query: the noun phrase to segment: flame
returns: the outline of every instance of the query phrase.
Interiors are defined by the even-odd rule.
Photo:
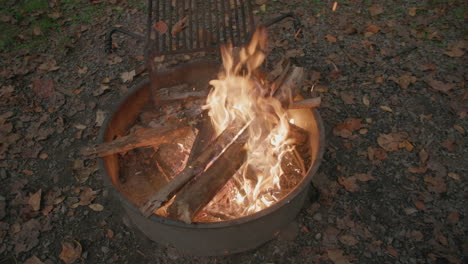
[[[221,48],[224,71],[219,74],[218,78],[209,82],[213,87],[207,98],[206,105],[202,108],[207,109],[214,128],[218,135],[233,122],[250,123],[248,127],[249,137],[246,144],[247,154],[246,161],[223,190],[206,206],[205,211],[221,212],[227,215],[245,216],[254,213],[270,206],[278,201],[281,188],[280,181],[284,174],[281,164],[282,159],[285,154],[293,150],[292,142],[288,137],[290,125],[294,120],[289,118],[280,101],[272,96],[275,89],[260,76],[258,69],[265,59],[266,33],[265,28],[260,28],[255,32],[249,45],[238,50],[234,49],[231,44]]]

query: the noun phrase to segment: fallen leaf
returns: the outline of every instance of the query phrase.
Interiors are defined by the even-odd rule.
[[[419,158],[421,163],[424,164],[425,164],[429,157],[429,154],[424,150],[426,149],[422,149],[419,153]]]
[[[419,174],[423,174],[423,173],[427,172],[427,167],[411,167],[407,169],[409,170],[408,171],[411,173]]]
[[[455,141],[448,139],[447,139],[442,142],[439,144],[448,150],[448,152],[454,152],[456,150],[457,146],[457,143],[456,145]]]
[[[449,47],[449,50],[448,50],[443,53],[451,57],[462,57],[464,54],[464,50],[468,49],[467,48],[467,42],[463,40]]]
[[[132,81],[135,75],[135,70],[133,70],[129,72],[124,72],[121,74],[121,78],[124,83],[131,81]]]
[[[381,109],[387,112],[393,113],[393,111],[390,107],[383,105],[379,107],[381,108],[379,109]]]
[[[335,136],[339,136],[344,138],[348,138],[352,136],[352,133],[356,131],[365,126],[366,125],[361,124],[361,119],[359,118],[349,118],[345,120],[345,122],[337,124],[333,129],[333,133]]]
[[[185,16],[185,17],[173,25],[172,30],[171,28],[171,33],[174,38],[178,33],[179,33],[183,31],[187,26],[188,18],[188,16]]]
[[[338,177],[338,183],[343,186],[344,186],[347,191],[351,192],[355,192],[359,190],[359,186],[356,183],[356,182],[355,178],[351,177],[346,178],[344,177]]]
[[[44,99],[50,97],[54,94],[55,86],[55,82],[50,79],[46,79],[42,78],[44,79],[38,79],[33,81],[32,86],[32,91],[41,98]]]
[[[400,254],[396,251],[395,247],[394,249],[391,245],[388,245],[387,248],[388,253],[392,256],[394,257],[398,257],[399,255]]]
[[[464,135],[465,133],[465,131],[463,127],[459,125],[455,124],[454,126],[453,124],[453,128],[458,131],[461,135]]]
[[[78,67],[78,74],[82,75],[87,73],[88,69],[88,68],[89,67],[85,66],[82,68]]]
[[[455,179],[456,180],[460,180],[460,176],[458,174],[451,172],[447,174],[449,175],[448,176],[451,178]]]
[[[409,235],[410,238],[416,241],[423,241],[424,237],[423,233],[421,231],[413,230],[415,231],[411,231]]]
[[[34,27],[33,30],[33,34],[36,36],[42,35],[42,32],[40,28],[38,27]]]
[[[453,211],[448,215],[447,219],[450,223],[455,224],[459,222],[459,218],[460,214],[457,211]]]
[[[100,212],[101,211],[105,208],[100,204],[94,203],[96,204],[90,204],[88,207],[92,209],[94,211]]]
[[[111,54],[107,59],[107,64],[109,65],[113,65],[121,63],[123,60],[122,58],[114,54]]]
[[[155,23],[154,28],[157,31],[161,34],[163,34],[167,33],[168,29],[168,28],[167,24],[163,21],[159,21]]]
[[[333,36],[329,34],[326,35],[326,40],[329,42],[333,43],[337,42],[337,41],[336,37]]]
[[[104,111],[100,110],[99,109],[96,113],[96,120],[95,122],[97,127],[101,127],[103,123],[104,122],[106,117],[106,113]]]
[[[410,75],[403,75],[397,78],[391,78],[391,80],[395,81],[400,87],[405,89],[409,87],[409,85],[416,82],[417,80],[418,79],[414,76]]]
[[[396,151],[399,149],[399,144],[405,140],[407,137],[408,139],[408,134],[405,132],[393,132],[395,133],[386,134],[382,134],[377,138],[377,142],[380,147],[389,152]]]
[[[84,206],[90,205],[91,203],[96,197],[99,192],[100,191],[95,191],[88,187],[84,188],[83,189],[79,198],[80,198],[79,205]]]
[[[366,94],[364,97],[363,95],[362,101],[365,106],[369,107],[370,105],[370,101],[368,96]]]
[[[344,251],[339,249],[327,249],[327,254],[329,259],[333,261],[336,264],[351,264],[350,259],[351,261],[351,257],[349,256],[345,256],[343,255]]]
[[[380,28],[379,26],[372,24],[368,26],[367,25],[366,32],[370,32],[374,34],[377,34],[379,32]]]
[[[58,70],[60,67],[56,65],[56,61],[53,59],[50,60],[45,62],[40,65],[39,68],[41,70],[49,72]]]
[[[415,16],[417,12],[417,8],[409,8],[408,13],[410,16]]]
[[[413,150],[414,148],[414,146],[408,141],[406,140],[400,143],[399,144],[399,148],[405,148],[407,152],[408,151],[409,152]]]
[[[74,244],[73,244],[69,242],[63,242],[62,245],[62,250],[59,256],[59,258],[67,264],[70,264],[74,262],[81,257],[82,251],[82,247],[80,243],[74,240]]]
[[[26,260],[23,264],[44,264],[41,260],[34,255],[32,256]]]
[[[423,211],[427,210],[426,206],[425,205],[422,201],[418,200],[415,200],[414,203],[416,207],[420,210],[424,210]]]
[[[345,245],[349,246],[353,246],[357,244],[358,242],[354,236],[350,235],[344,235],[339,238],[339,241]]]
[[[286,58],[297,57],[302,57],[306,54],[305,53],[303,49],[290,49],[286,52],[285,56]]]
[[[387,157],[387,155],[384,149],[380,148],[378,148],[368,147],[368,156],[369,160],[374,160],[374,158],[378,159],[379,160],[385,160]]]
[[[374,4],[372,6],[368,8],[368,10],[371,16],[376,16],[383,13],[384,11],[382,7],[378,5]]]
[[[453,84],[445,83],[442,82],[437,80],[431,79],[430,79],[426,81],[431,87],[432,88],[436,90],[444,93],[448,93],[452,88],[453,90],[454,85]]]
[[[424,177],[424,181],[430,184],[429,189],[428,187],[429,191],[431,191],[437,193],[445,193],[447,190],[447,186],[445,181],[443,177],[442,176],[432,177],[425,175]]]
[[[358,173],[351,176],[358,180],[362,182],[366,182],[371,180],[375,180],[376,179],[369,174],[365,173]]]
[[[28,202],[28,204],[32,207],[34,211],[38,211],[40,208],[41,199],[42,189],[40,189],[35,193],[30,195]]]

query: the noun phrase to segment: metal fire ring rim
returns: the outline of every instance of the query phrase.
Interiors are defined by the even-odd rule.
[[[183,228],[200,228],[205,229],[223,228],[246,223],[259,219],[284,206],[288,203],[308,187],[308,184],[303,184],[308,178],[312,178],[318,170],[322,161],[325,149],[325,132],[323,120],[320,115],[318,110],[314,108],[310,110],[316,119],[319,137],[319,143],[317,155],[312,167],[306,176],[296,188],[280,201],[271,206],[260,211],[237,219],[219,222],[203,223],[193,223],[189,224],[179,221],[174,220],[153,214],[148,219],[170,225]],[[103,143],[106,131],[109,123],[112,119],[114,115],[131,96],[145,85],[150,85],[150,80],[146,79],[139,82],[116,104],[112,108],[112,115],[108,115],[100,128],[97,143],[99,144]],[[113,191],[117,194],[120,201],[129,205],[130,208],[135,212],[141,214],[138,207],[136,206],[125,197],[117,189],[111,181],[104,164],[104,159],[99,156],[98,161],[99,168],[104,174],[104,182],[107,187],[114,187]],[[170,71],[176,71],[182,68],[198,64],[196,63],[188,63],[183,65],[172,68]]]

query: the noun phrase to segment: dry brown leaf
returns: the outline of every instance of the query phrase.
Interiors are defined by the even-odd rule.
[[[26,260],[23,264],[44,264],[39,258],[34,255],[32,256]]]
[[[392,256],[394,257],[398,257],[399,255],[400,254],[396,251],[395,247],[394,249],[391,245],[388,245],[387,248],[388,253]]]
[[[86,205],[90,205],[91,203],[96,197],[99,192],[100,191],[95,191],[88,187],[84,188],[83,188],[79,198],[80,198],[79,205],[86,206]]]
[[[357,97],[356,96],[353,92],[341,92],[340,95],[341,98],[344,103],[350,105],[355,104],[356,102]]]
[[[408,134],[405,132],[393,132],[395,133],[386,134],[382,134],[378,137],[377,142],[381,148],[382,147],[385,150],[390,152],[399,150],[399,144],[405,140],[407,137],[408,139]]]
[[[467,48],[467,42],[463,40],[462,40],[451,46],[450,46],[449,50],[448,50],[443,53],[451,57],[462,57],[464,54],[464,50],[468,49]]]
[[[159,21],[155,23],[154,28],[157,31],[161,34],[163,34],[167,33],[168,29],[168,28],[167,24],[163,21]]]
[[[94,211],[98,212],[103,211],[104,207],[103,205],[96,203],[94,204],[90,204],[88,207],[92,209]]]
[[[62,245],[62,250],[59,256],[59,258],[67,264],[70,264],[74,262],[81,257],[82,249],[82,247],[80,243],[74,240],[74,244],[73,244],[69,242],[63,242]]]
[[[185,17],[173,25],[172,30],[171,28],[171,33],[174,38],[178,33],[179,33],[183,31],[187,26],[188,24],[188,16],[185,16]]]
[[[133,79],[136,74],[135,70],[133,70],[128,72],[124,72],[121,74],[121,78],[124,83],[128,82],[133,80]]]
[[[425,173],[427,171],[427,167],[412,167],[408,168],[408,170],[410,173],[421,174]]]
[[[339,238],[339,241],[345,245],[349,246],[353,246],[357,244],[358,242],[356,238],[354,236],[350,235],[344,235]]]
[[[381,109],[387,112],[393,113],[393,111],[390,107],[383,105],[379,107]]]
[[[365,125],[361,124],[361,119],[359,118],[349,118],[345,120],[345,122],[337,124],[333,130],[333,134],[336,136],[339,136],[344,138],[348,138],[352,136],[352,133],[358,130],[363,127],[365,127]]]
[[[358,180],[362,182],[366,182],[371,180],[375,180],[376,179],[369,174],[367,173],[358,173],[351,176]]]
[[[42,31],[41,31],[40,27],[37,27],[37,26],[33,28],[33,34],[36,36],[42,35]]]
[[[56,65],[56,61],[53,59],[50,60],[45,62],[40,65],[39,68],[40,70],[49,72],[58,70],[60,67]]]
[[[410,16],[415,16],[417,12],[417,8],[409,8],[408,13]]]
[[[109,65],[113,65],[121,63],[123,60],[122,58],[114,54],[111,54],[107,59],[107,64]]]
[[[419,153],[419,158],[421,163],[424,164],[425,164],[429,157],[429,154],[424,150],[426,149],[422,149]]]
[[[413,231],[409,234],[409,238],[410,238],[416,241],[422,241],[424,238],[424,236],[422,232],[415,230]]]
[[[333,261],[336,264],[351,264],[350,259],[351,261],[351,257],[349,256],[345,256],[343,255],[344,251],[339,249],[327,249],[327,254],[329,259]]]
[[[78,68],[78,74],[82,75],[87,73],[88,69],[88,67],[86,66],[82,67],[83,68],[79,67]]]
[[[359,186],[356,183],[356,182],[355,178],[351,177],[347,178],[343,177],[338,177],[338,183],[343,186],[344,186],[347,191],[351,192],[355,192],[359,190]]]
[[[405,89],[409,87],[409,85],[416,82],[417,80],[418,79],[414,76],[410,75],[403,75],[397,78],[392,78],[392,80],[396,82],[400,87]]]
[[[414,146],[408,141],[406,140],[400,143],[399,144],[399,148],[405,148],[407,152],[408,150],[409,152],[413,150],[414,148]]]
[[[431,87],[432,88],[436,90],[444,93],[448,93],[452,88],[453,90],[454,85],[449,83],[444,83],[440,81],[432,79],[426,81]]]
[[[34,211],[38,211],[40,209],[41,199],[42,189],[40,189],[35,193],[30,195],[28,202],[28,204],[32,207]]]
[[[372,6],[368,8],[368,10],[371,16],[376,16],[383,13],[384,11],[382,7],[376,4],[373,4]]]
[[[379,26],[372,24],[368,26],[367,25],[366,32],[370,32],[374,34],[377,34],[379,32],[380,28]]]
[[[464,135],[465,133],[465,129],[461,126],[457,124],[453,125],[453,128],[458,131],[461,135]]]
[[[447,174],[449,175],[448,176],[453,179],[458,180],[460,180],[460,176],[458,174],[451,172]]]
[[[333,43],[337,42],[337,38],[332,35],[328,34],[326,36],[326,40],[329,42]]]
[[[460,216],[459,212],[455,211],[453,211],[448,215],[447,219],[450,223],[455,224],[459,222],[459,216]]]
[[[374,160],[375,158],[379,160],[385,160],[387,157],[387,155],[384,149],[380,148],[378,148],[368,147],[368,156],[369,160]]]
[[[429,192],[430,191],[437,193],[445,193],[447,190],[447,186],[445,180],[442,176],[432,177],[425,175],[424,177],[424,181],[430,184],[429,188]]]
[[[415,200],[414,203],[416,207],[420,210],[424,210],[423,211],[427,210],[426,206],[425,205],[422,201],[418,200]]]

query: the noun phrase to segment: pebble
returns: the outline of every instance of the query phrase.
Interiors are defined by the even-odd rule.
[[[104,246],[102,248],[101,246],[101,251],[105,254],[107,254],[109,252],[109,248]]]
[[[322,233],[317,233],[315,236],[316,241],[317,240],[320,240],[322,235],[320,234]]]
[[[313,219],[317,221],[321,221],[322,219],[322,215],[319,213],[318,213],[314,215],[313,218]]]

